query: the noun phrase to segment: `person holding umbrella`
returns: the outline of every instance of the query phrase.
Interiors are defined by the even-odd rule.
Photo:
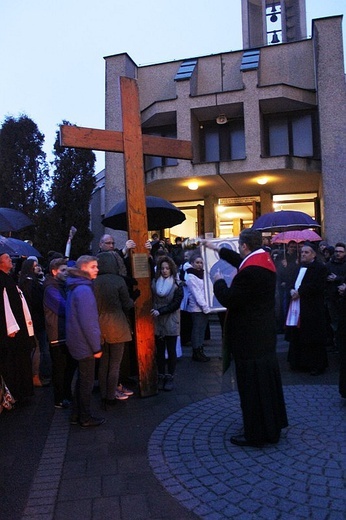
[[[297,266],[294,281],[290,288],[291,301],[289,307],[286,322],[286,338],[289,342],[288,362],[293,370],[309,371],[313,377],[323,373],[328,365],[326,346],[326,327],[325,294],[327,275],[327,267],[317,259],[317,246],[311,242],[305,242],[301,250],[301,264]]]
[[[283,332],[288,309],[290,301],[290,289],[293,282],[292,278],[295,276],[297,266],[299,263],[298,244],[292,240],[288,242],[285,252],[278,256],[276,263],[277,271],[277,285],[279,297],[279,307],[278,326],[279,332]]]

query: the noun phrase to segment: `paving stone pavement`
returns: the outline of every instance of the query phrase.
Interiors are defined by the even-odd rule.
[[[0,415],[0,520],[161,520],[236,519],[247,520],[260,518],[279,519],[311,518],[337,520],[345,517],[344,513],[345,421],[346,402],[340,398],[337,389],[338,363],[336,354],[329,353],[330,368],[318,378],[288,371],[286,359],[287,345],[279,336],[278,351],[290,424],[278,445],[260,449],[235,447],[229,443],[229,437],[242,427],[239,402],[232,373],[223,378],[221,371],[221,346],[219,324],[213,323],[211,340],[206,342],[205,352],[212,357],[210,363],[192,363],[190,348],[185,346],[177,367],[176,388],[171,392],[160,392],[156,397],[141,399],[136,395],[106,411],[101,409],[99,393],[93,395],[94,414],[106,416],[106,423],[95,429],[83,430],[77,426],[69,426],[69,410],[54,410],[52,388],[39,388],[28,405]]]
[[[167,491],[186,507],[207,520],[259,518],[268,519],[345,519],[345,463],[346,459],[345,430],[345,419],[341,401],[337,395],[337,388],[333,386],[316,386],[298,385],[293,387],[285,387],[285,398],[290,424],[284,431],[279,444],[275,446],[269,445],[262,449],[248,447],[240,448],[231,444],[229,440],[231,435],[240,431],[242,426],[238,393],[233,392],[206,399],[190,405],[172,415],[156,428],[149,441],[149,460],[155,474]]]

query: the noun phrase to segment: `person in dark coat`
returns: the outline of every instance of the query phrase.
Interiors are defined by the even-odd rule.
[[[119,265],[113,252],[109,251],[97,254],[99,271],[94,283],[94,289],[98,310],[101,335],[102,350],[103,354],[100,360],[98,376],[102,398],[105,404],[114,405],[117,400],[124,400],[133,395],[133,391],[125,387],[119,380],[119,373],[126,343],[133,340],[128,318],[128,314],[134,305],[123,277],[119,275]]]
[[[0,373],[3,377],[6,384],[16,401],[22,401],[33,395],[33,387],[31,361],[31,353],[35,347],[33,326],[30,314],[23,293],[21,292],[10,274],[13,266],[11,258],[6,252],[0,255],[0,289],[1,293],[0,298]],[[11,313],[13,314],[13,320],[9,323],[8,313],[6,313],[7,301],[8,301]],[[26,315],[24,310],[26,305]]]
[[[66,280],[68,273],[67,260],[63,258],[56,258],[50,261],[49,270],[50,274],[46,278],[44,286],[44,295],[43,300],[45,317],[46,329],[52,363],[52,380],[53,384],[55,408],[67,408],[72,399],[72,382],[75,371],[77,367],[77,361],[73,359],[68,350],[66,343],[66,301],[67,295],[66,284]]]
[[[261,446],[267,443],[278,443],[282,429],[288,425],[280,372],[276,354],[275,292],[276,282],[275,267],[269,254],[261,248],[262,240],[260,232],[250,229],[241,231],[239,239],[239,254],[227,248],[220,248],[219,256],[239,269],[229,288],[222,277],[222,273],[216,273],[214,277],[214,292],[218,300],[227,310],[224,331],[224,347],[234,358],[244,426],[244,434],[230,437],[232,443],[241,446]],[[207,241],[204,245],[217,250],[217,245]],[[226,363],[223,369],[227,369]]]
[[[338,322],[339,322],[341,300],[338,288],[343,282],[346,277],[346,247],[345,243],[339,242],[335,244],[334,253],[330,260],[325,264],[327,269],[327,278],[325,300],[328,311],[328,321],[333,334],[333,346],[332,350],[339,351],[339,345],[337,339]]]
[[[51,377],[51,361],[45,328],[45,320],[43,304],[43,298],[44,290],[43,286],[35,272],[35,268],[39,265],[35,258],[29,258],[22,263],[18,285],[23,292],[29,307],[33,322],[36,342],[36,351],[34,356],[32,365],[33,369],[33,376],[34,386],[46,386],[50,383]]]
[[[309,371],[311,375],[318,375],[323,373],[328,365],[326,346],[326,317],[324,300],[327,275],[327,267],[316,258],[317,252],[313,243],[305,242],[301,250],[301,264],[297,267],[295,281],[290,290],[291,300],[286,321],[286,338],[289,342],[288,362],[293,370]]]
[[[340,361],[339,384],[339,392],[341,397],[346,399],[346,277],[345,280],[339,287],[339,292],[341,300],[340,305],[340,313],[339,317],[337,335],[340,348],[339,355],[340,353]]]
[[[292,276],[294,284],[296,269],[299,264],[298,245],[295,241],[290,241],[284,251],[281,252],[277,257],[275,262],[277,273],[277,288],[279,297],[278,330],[279,332],[283,332],[285,327],[285,322],[290,301],[290,294],[289,292],[292,285]]]

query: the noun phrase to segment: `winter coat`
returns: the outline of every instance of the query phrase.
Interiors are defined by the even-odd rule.
[[[66,299],[67,295],[66,282],[62,280],[57,279],[52,276],[48,276],[44,284],[44,294],[43,301],[45,317],[46,331],[49,342],[54,345],[66,342]]]
[[[42,284],[40,284],[38,279],[36,275],[28,276],[21,282],[19,286],[21,290],[22,290],[30,310],[30,312],[33,322],[35,334],[41,332],[45,330],[45,321],[43,303],[43,296],[44,290]]]
[[[326,281],[326,299],[329,300],[336,301],[340,300],[338,290],[338,286],[341,285],[346,277],[346,262],[345,258],[342,262],[337,262],[333,256],[325,265],[327,269],[327,276],[331,274],[336,274],[336,279],[332,281]]]
[[[12,277],[0,269],[0,347],[0,351],[10,348],[22,349],[30,351],[34,346],[29,337],[27,326],[23,310],[22,301],[16,284]],[[7,333],[5,306],[3,295],[4,289],[6,290],[12,312],[19,327],[19,330],[14,337],[9,337]]]
[[[262,261],[246,266],[241,266],[229,288],[223,279],[217,280],[214,284],[214,292],[219,302],[227,308],[227,312],[224,326],[224,349],[232,352],[234,357],[238,389],[240,397],[243,420],[245,439],[260,443],[270,439],[277,440],[280,434],[281,429],[287,426],[287,419],[279,367],[276,355],[275,298],[276,276],[274,264],[270,267],[270,258],[268,254],[268,268]],[[223,247],[220,251],[220,257],[236,267],[240,265],[241,259],[238,254]]]
[[[152,281],[153,304],[153,308],[159,311],[160,315],[155,318],[155,336],[178,336],[180,333],[180,305],[183,298],[183,288],[181,283],[174,281],[171,291],[165,296],[158,296],[156,289],[157,278]]]
[[[270,353],[275,353],[276,342],[275,313],[275,298],[276,272],[254,265],[239,271],[228,288],[225,281],[221,279],[214,283],[214,292],[219,302],[228,309],[225,323],[224,336],[224,341],[236,360],[248,360],[262,357]],[[238,254],[223,247],[220,251],[220,257],[238,267],[241,260]]]
[[[70,268],[67,280],[66,322],[66,339],[68,348],[71,355],[74,359],[78,360],[90,357],[101,351],[101,337],[96,300],[94,294],[92,282],[87,273],[77,268]]]
[[[327,272],[326,264],[316,260],[306,266],[302,264],[303,267],[307,267],[306,273],[298,290],[300,299],[300,314],[299,333],[301,344],[325,344],[326,340],[326,322],[325,315],[326,315],[324,302]],[[300,266],[297,266],[294,281],[295,282],[299,272]],[[291,285],[290,290],[294,288],[294,284]],[[289,333],[286,338],[290,339]]]
[[[128,289],[125,280],[118,274],[119,270],[113,254],[110,252],[103,252],[98,255],[98,266],[99,270],[98,275],[94,283],[94,288],[99,316],[99,320],[101,332],[101,342],[110,344],[127,342],[132,340],[132,335],[128,319],[127,314],[134,305],[133,300],[130,298]]]
[[[33,338],[29,336],[26,320],[23,310],[22,300],[15,282],[10,275],[0,269],[0,372],[12,394],[17,399],[28,397],[33,394],[32,377],[32,370],[31,351],[35,346]],[[19,327],[18,331],[13,338],[8,335],[5,308],[5,304],[3,296],[4,289],[5,287],[12,312]]]
[[[209,313],[210,309],[207,303],[205,297],[204,288],[204,284],[203,275],[201,278],[202,271],[196,275],[196,270],[192,268],[188,268],[186,272],[186,283],[188,290],[188,299],[187,312],[200,312]]]

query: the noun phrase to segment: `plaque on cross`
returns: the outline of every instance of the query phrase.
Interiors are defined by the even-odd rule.
[[[82,148],[102,151],[123,153],[125,165],[125,183],[128,231],[129,237],[136,242],[136,253],[132,253],[132,267],[136,266],[136,259],[141,260],[143,255],[148,254],[144,245],[148,237],[143,155],[150,155],[181,159],[192,159],[192,147],[191,142],[142,134],[141,128],[139,95],[137,81],[131,78],[121,77],[120,84],[123,132],[118,131],[95,129],[64,125],[60,127],[60,142],[61,146]],[[149,266],[146,274],[143,269],[139,273],[143,276],[137,278],[140,296],[135,303],[135,340],[138,363],[140,396],[145,397],[157,394],[157,372],[155,358],[156,351],[155,344],[153,319],[150,315],[152,300]]]

